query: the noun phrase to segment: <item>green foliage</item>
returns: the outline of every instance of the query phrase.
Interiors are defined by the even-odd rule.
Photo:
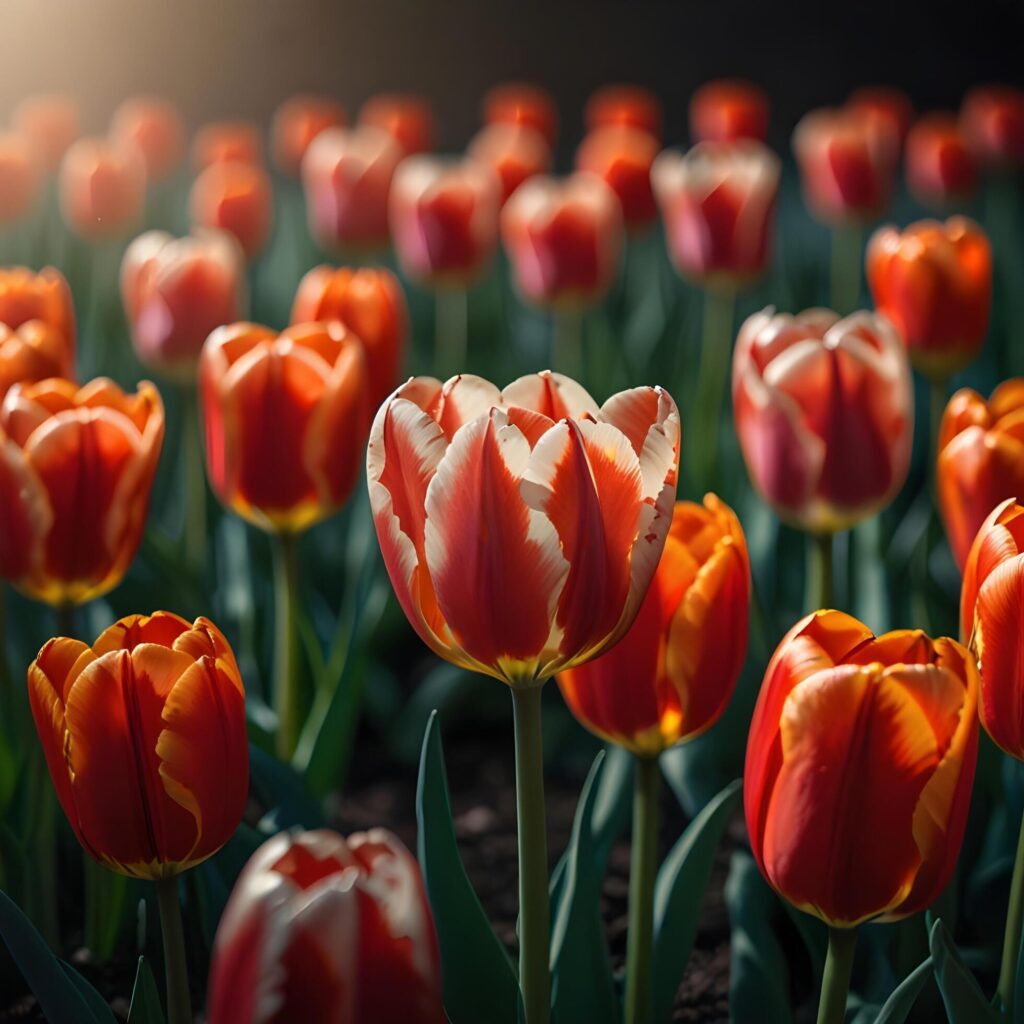
[[[947,1012],[950,1024],[983,1024],[999,1021],[1001,1017],[991,1006],[970,970],[964,962],[945,925],[940,918],[931,929],[930,942],[935,978]]]
[[[145,957],[139,956],[127,1024],[164,1024],[165,1019],[153,974]]]

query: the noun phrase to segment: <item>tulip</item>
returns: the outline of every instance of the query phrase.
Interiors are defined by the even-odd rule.
[[[43,168],[49,172],[56,171],[66,151],[79,134],[79,115],[77,102],[71,96],[59,95],[36,95],[24,98],[14,109],[11,120],[12,129],[30,141]]]
[[[25,136],[13,133],[2,133],[0,137],[0,226],[22,219],[29,213],[36,199],[39,183],[39,167],[33,146]]]
[[[385,249],[389,241],[388,216],[388,198],[393,176],[402,156],[402,150],[390,135],[380,129],[362,126],[352,130],[328,129],[320,133],[309,147],[302,163],[302,174],[309,229],[315,240],[325,249],[365,253]]]
[[[996,169],[1019,167],[1024,164],[1024,91],[1010,86],[990,85],[975,88],[968,93],[961,106],[961,119],[964,131],[979,159],[986,165]]]
[[[502,391],[481,378],[461,374],[443,385],[432,378],[414,378],[398,389],[376,414],[367,451],[367,476],[373,515],[386,566],[402,608],[424,642],[440,656],[461,667],[495,677],[511,686],[515,716],[520,874],[520,976],[527,1024],[545,1024],[549,1011],[547,874],[540,728],[542,683],[550,676],[595,657],[616,642],[631,626],[652,578],[669,529],[676,485],[679,438],[678,410],[670,396],[659,388],[639,388],[615,395],[601,407],[573,380],[547,372],[518,379]]]
[[[483,102],[483,118],[486,125],[505,123],[528,126],[541,134],[549,146],[553,148],[556,140],[558,125],[558,113],[553,99],[544,89],[527,83],[507,82],[492,88],[485,96]]]
[[[529,178],[550,172],[552,160],[550,148],[542,135],[534,129],[526,125],[504,124],[493,124],[482,129],[473,139],[467,149],[467,156],[490,165],[500,179],[502,207],[520,185]]]
[[[1024,379],[1018,378],[1005,382],[995,389],[987,403],[978,393],[968,388],[959,390],[949,402],[942,417],[937,449],[936,489],[938,502],[951,548],[958,567],[963,569],[976,534],[991,510],[1004,500],[1024,494],[1024,440],[1020,426],[1024,419]]]
[[[409,318],[403,291],[396,277],[385,268],[337,268],[321,265],[310,270],[299,283],[291,313],[292,325],[318,321],[339,321],[359,338],[366,357],[370,409],[377,409],[397,385],[409,332]]]
[[[851,94],[846,103],[847,109],[866,112],[887,119],[895,130],[900,146],[902,146],[908,135],[914,115],[913,106],[908,95],[900,89],[883,86],[866,86],[857,89]]]
[[[867,275],[876,308],[895,325],[917,370],[934,381],[941,382],[970,363],[979,351],[987,333],[992,291],[992,257],[988,240],[979,226],[964,217],[952,217],[944,223],[923,220],[901,231],[887,226],[876,232],[869,243],[867,255]]]
[[[344,838],[328,830],[280,833],[262,844],[240,874],[218,927],[212,955],[207,1018],[210,1024],[269,1024],[273,1021],[360,1022],[379,1024],[442,1024],[447,1020],[442,1007],[438,943],[420,871],[415,859],[392,833],[378,829]]]
[[[690,102],[689,116],[691,136],[694,142],[719,142],[749,139],[764,142],[768,134],[769,104],[767,95],[759,86],[739,80],[720,80],[707,83],[695,92]]]
[[[592,130],[581,144],[576,156],[577,171],[593,174],[601,178],[615,193],[619,200],[625,225],[630,231],[639,232],[646,230],[654,220],[657,213],[651,181],[651,168],[660,148],[657,139],[646,131],[626,125],[612,125]]]
[[[200,128],[194,137],[191,154],[193,168],[198,174],[216,162],[243,162],[261,166],[263,162],[263,149],[260,131],[256,125],[247,121],[224,121],[209,123]]]
[[[137,147],[108,139],[84,138],[73,143],[66,152],[60,166],[59,187],[61,209],[66,224],[79,237],[90,240],[118,238],[132,230],[141,218],[145,198],[146,180],[145,164]]]
[[[432,111],[427,101],[417,95],[389,94],[380,94],[369,99],[360,110],[359,124],[384,131],[394,139],[406,157],[431,151],[434,145],[434,120]]]
[[[80,604],[107,592],[121,581],[142,539],[152,481],[163,440],[164,414],[160,396],[152,385],[144,381],[135,395],[124,394],[112,381],[100,378],[80,388],[67,380],[51,379],[34,384],[13,384],[0,408],[0,502],[7,512],[0,536],[0,574],[27,595],[57,607]]]
[[[312,95],[296,95],[282,103],[275,112],[272,124],[272,151],[275,164],[282,173],[290,177],[298,177],[302,161],[309,146],[316,137],[327,128],[343,128],[347,122],[345,110],[341,104],[330,98]]]
[[[642,130],[660,142],[662,130],[662,106],[657,96],[649,90],[636,85],[620,84],[605,86],[592,94],[586,105],[584,118],[587,129],[592,132],[605,127],[620,125]]]
[[[975,157],[955,115],[943,113],[933,113],[918,120],[910,131],[906,144],[906,175],[909,190],[922,204],[938,208],[961,204],[969,200],[975,191],[978,171]]]
[[[0,402],[15,383],[35,383],[50,377],[72,377],[74,372],[73,363],[73,351],[65,337],[53,328],[38,320],[30,320],[14,330],[0,322]]]
[[[183,161],[186,143],[185,126],[179,111],[171,102],[157,97],[136,97],[125,101],[116,109],[111,126],[111,137],[123,144],[135,144],[141,152],[149,181],[160,181],[170,176]]]
[[[953,875],[965,829],[977,754],[978,671],[970,653],[949,637],[933,641],[918,630],[901,630],[875,637],[861,622],[841,612],[822,610],[805,617],[782,639],[767,669],[750,728],[744,775],[745,817],[753,854],[765,879],[786,901],[830,925],[830,942],[818,1021],[843,1021],[856,926],[868,920],[898,920],[923,911],[937,899]]]
[[[268,174],[259,166],[245,162],[220,161],[211,164],[195,178],[190,195],[190,208],[193,226],[226,231],[237,239],[248,260],[253,260],[265,246],[272,226],[273,210],[272,186]]]
[[[32,320],[41,321],[62,336],[70,356],[74,352],[75,338],[75,318],[71,292],[63,275],[53,267],[47,267],[37,273],[25,267],[0,267],[0,322],[13,331]]]

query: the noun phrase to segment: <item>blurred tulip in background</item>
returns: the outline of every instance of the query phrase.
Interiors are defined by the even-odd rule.
[[[657,212],[651,180],[651,168],[660,148],[657,138],[646,131],[626,124],[610,125],[592,129],[581,144],[576,155],[576,170],[603,178],[619,199],[624,223],[628,231],[639,233],[649,228],[656,218]]]
[[[234,235],[249,261],[256,258],[266,246],[271,231],[273,216],[273,196],[269,175],[262,167],[248,162],[221,160],[208,165],[193,181],[189,202],[192,222],[196,228],[219,229]]]
[[[723,79],[709,82],[698,88],[690,99],[689,116],[691,140],[695,143],[704,141],[717,142],[750,139],[763,142],[767,139],[769,116],[769,100],[764,90],[755,84],[739,80]]]
[[[1010,86],[988,85],[972,89],[964,99],[960,113],[963,129],[979,158],[985,166],[996,170],[1021,167],[1024,163],[1024,90]]]
[[[13,130],[30,141],[43,168],[49,173],[57,169],[66,151],[79,134],[79,111],[77,102],[70,96],[58,94],[28,96],[19,102],[12,113],[11,122]]]
[[[135,144],[143,156],[149,181],[155,182],[163,180],[175,172],[183,161],[186,145],[186,134],[183,119],[176,106],[169,101],[158,97],[141,96],[126,100],[119,105],[113,116],[110,133],[112,138],[124,144]]]
[[[212,164],[220,161],[249,163],[261,166],[263,162],[263,144],[259,127],[253,122],[241,120],[209,122],[198,129],[192,141],[191,156],[193,169],[197,174]]]
[[[68,228],[80,238],[92,241],[121,238],[138,226],[142,216],[146,187],[146,166],[140,150],[134,145],[103,138],[83,138],[74,142],[67,150],[60,166],[59,181],[61,211]]]
[[[978,177],[978,164],[975,156],[955,114],[936,112],[924,116],[914,123],[907,137],[905,159],[907,185],[914,197],[924,205],[941,210],[965,204],[974,196]]]
[[[31,213],[38,194],[40,181],[40,168],[35,150],[28,138],[20,134],[8,132],[0,134],[0,229],[12,222],[21,220]]]
[[[484,127],[472,140],[467,148],[467,156],[490,165],[500,178],[502,190],[501,200],[502,206],[523,182],[534,175],[545,174],[551,170],[552,160],[551,150],[543,136],[537,130],[525,125],[498,123]]]
[[[584,121],[588,132],[611,126],[626,126],[644,131],[660,143],[663,117],[661,101],[656,94],[641,86],[626,84],[612,84],[603,87],[592,94],[587,102],[584,113]]]
[[[531,127],[542,135],[549,146],[554,147],[558,131],[558,110],[550,94],[538,86],[527,83],[507,82],[496,86],[485,94],[482,106],[484,124],[509,123]]]
[[[428,102],[420,96],[409,94],[388,93],[375,96],[366,101],[360,111],[358,124],[368,126],[385,132],[393,138],[405,156],[433,151],[435,130],[433,112]]]
[[[274,163],[280,172],[290,177],[298,177],[302,161],[309,146],[316,137],[327,128],[344,127],[347,122],[346,110],[340,103],[327,97],[307,94],[301,94],[289,98],[276,109],[271,126],[271,147]]]

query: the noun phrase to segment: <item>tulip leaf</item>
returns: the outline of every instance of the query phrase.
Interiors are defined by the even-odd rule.
[[[726,827],[737,806],[741,791],[741,780],[735,780],[727,786],[693,819],[669,853],[659,872],[655,888],[652,1001],[653,1008],[652,1019],[656,1022],[669,1020],[682,975],[691,953],[702,907],[716,852]]]
[[[150,967],[144,956],[139,956],[138,964],[127,1022],[127,1024],[166,1024],[156,984]]]
[[[267,810],[260,822],[260,831],[269,834],[295,827],[306,829],[320,828],[324,826],[324,818],[317,801],[308,790],[302,777],[289,765],[283,763],[250,742],[250,780],[253,794]]]
[[[116,1024],[116,1018],[107,1000],[73,967],[65,961],[59,960],[60,965],[65,975],[72,983],[90,1008],[94,1020],[103,1024]]]
[[[943,921],[938,919],[931,930],[930,944],[936,982],[946,1008],[950,1024],[981,1024],[998,1021],[1002,1018],[992,1008],[970,970],[964,963]]]
[[[603,871],[594,871],[594,859],[598,852],[593,827],[600,781],[605,769],[605,751],[600,751],[595,759],[582,789],[565,858],[551,940],[552,1006],[555,1020],[565,1022],[584,1020],[596,1024],[615,1024],[620,1018],[621,1012],[610,965],[602,918],[600,897]]]
[[[904,1024],[908,1017],[920,993],[933,973],[933,962],[930,955],[900,983],[888,998],[875,1019],[874,1024]]]
[[[451,1024],[515,1024],[519,991],[516,973],[501,942],[497,938],[474,891],[459,854],[451,812],[451,807],[437,714],[432,714],[425,730],[417,788],[418,858],[435,920],[441,953],[444,1002]]]

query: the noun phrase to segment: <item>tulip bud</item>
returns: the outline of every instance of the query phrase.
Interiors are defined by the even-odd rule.
[[[75,318],[71,292],[63,275],[53,267],[47,267],[37,273],[25,267],[0,267],[0,322],[13,331],[32,320],[40,320],[62,336],[69,353],[69,358],[73,358],[75,339]]]
[[[501,202],[502,206],[523,182],[535,175],[548,173],[551,168],[552,158],[550,149],[542,135],[534,129],[524,125],[504,124],[495,124],[484,128],[476,135],[467,148],[467,156],[491,166],[499,177],[501,184]]]
[[[452,286],[463,288],[479,277],[490,264],[497,243],[500,190],[498,178],[486,164],[469,159],[450,161],[435,157],[422,155],[407,158],[400,164],[394,176],[389,198],[389,222],[397,256],[404,272],[410,277],[434,286]]]
[[[897,920],[925,910],[941,894],[952,876],[964,835],[977,756],[978,671],[969,652],[949,637],[932,641],[919,630],[897,630],[876,638],[861,622],[839,611],[818,611],[798,622],[779,645],[767,669],[750,728],[744,775],[745,817],[753,854],[766,881],[791,904],[835,927],[850,928],[870,919]]]
[[[976,160],[954,114],[934,113],[920,118],[908,133],[906,144],[906,175],[908,187],[916,199],[924,205],[941,208],[964,203],[972,197],[976,187],[978,172]]]
[[[780,160],[762,144],[750,139],[732,142],[700,143],[684,155],[668,150],[655,160],[651,175],[662,212],[670,256],[679,274],[702,286],[737,288],[753,282],[765,271],[771,252],[771,243],[780,177]]]
[[[137,878],[151,880],[172,878],[216,853],[231,837],[240,822],[248,797],[249,762],[243,685],[232,650],[216,626],[203,617],[190,624],[172,613],[158,611],[149,616],[133,615],[121,619],[102,633],[92,646],[63,636],[49,640],[28,669],[29,700],[53,784],[69,823],[84,850],[104,867]]]
[[[212,230],[177,239],[163,231],[150,231],[136,238],[127,249],[122,262],[120,280],[122,296],[136,354],[144,365],[167,376],[188,381],[194,378],[202,345],[216,327],[239,320],[244,302],[244,253],[234,237],[226,232]]]
[[[39,320],[31,320],[13,330],[0,322],[0,402],[15,383],[35,383],[51,377],[71,378],[74,374],[73,351],[66,337],[50,326]]]
[[[193,225],[202,228],[224,230],[235,237],[249,260],[253,260],[265,246],[272,226],[273,210],[272,186],[267,172],[255,164],[243,162],[218,161],[209,165],[194,181],[190,195],[190,208]]]
[[[595,659],[558,675],[558,684],[572,713],[584,726],[602,739],[621,745],[638,757],[655,757],[677,743],[695,738],[715,724],[728,704],[746,656],[750,586],[750,566],[744,534],[735,513],[711,493],[702,504],[677,501],[662,558],[632,627],[612,649]]]
[[[403,155],[408,156],[430,152],[434,147],[434,120],[432,110],[426,100],[416,95],[382,94],[370,98],[360,110],[359,124],[383,131],[392,137],[399,146]]]
[[[369,417],[365,358],[359,340],[338,322],[295,325],[281,333],[247,322],[220,327],[209,336],[200,359],[200,393],[203,406],[208,476],[213,489],[224,504],[255,525],[272,532],[299,532],[336,511],[346,501],[356,480]]]
[[[146,180],[145,164],[138,148],[111,140],[96,138],[83,138],[73,143],[68,149],[60,166],[59,187],[61,210],[68,228],[83,239],[96,240],[121,237],[131,231],[141,218],[145,198]]]
[[[409,332],[409,320],[404,294],[396,277],[385,268],[333,268],[323,265],[309,270],[299,283],[291,313],[291,324],[339,321],[360,340],[366,357],[370,407],[373,411],[387,398],[397,385]]]
[[[191,156],[194,170],[198,173],[217,162],[242,162],[261,166],[263,162],[263,149],[260,131],[256,125],[247,121],[210,122],[200,128],[193,140]]]
[[[135,144],[142,154],[149,180],[158,181],[169,177],[183,161],[186,143],[185,127],[180,112],[171,102],[157,97],[136,97],[125,101],[116,109],[111,126],[111,137],[123,144]]]
[[[942,417],[937,446],[936,490],[939,506],[952,552],[958,566],[963,568],[977,532],[992,509],[1006,499],[1024,495],[1024,452],[1020,425],[1024,420],[1024,378],[1015,378],[998,386],[987,403],[977,392],[967,388],[959,390],[949,402]]]
[[[366,253],[386,248],[389,242],[388,199],[393,176],[402,156],[402,150],[390,135],[380,129],[364,126],[352,130],[328,129],[320,133],[309,147],[302,163],[302,175],[309,229],[315,240],[326,250]]]
[[[759,86],[739,80],[720,80],[707,83],[697,90],[690,101],[689,116],[691,137],[694,142],[723,142],[749,138],[763,143],[768,135],[769,105],[767,94]]]
[[[900,89],[883,86],[867,86],[855,89],[846,102],[847,109],[864,112],[888,120],[892,126],[898,139],[899,146],[902,146],[907,137],[914,115],[913,106],[908,95]]]
[[[571,379],[547,372],[518,379],[502,391],[481,378],[463,374],[443,384],[431,378],[414,378],[398,389],[376,414],[367,451],[368,484],[378,539],[400,604],[419,635],[441,658],[514,686],[530,686],[599,654],[617,641],[632,624],[656,568],[671,522],[677,475],[680,418],[674,402],[661,388],[638,388],[612,396],[601,408]]]
[[[625,125],[613,125],[594,130],[586,137],[577,152],[576,167],[578,171],[597,175],[613,190],[619,200],[625,225],[629,230],[639,232],[649,227],[657,215],[651,180],[651,168],[660,148],[656,138],[645,131]]]
[[[158,391],[145,381],[135,395],[126,395],[110,380],[99,378],[81,388],[66,380],[50,379],[34,384],[13,384],[0,407],[0,504],[6,511],[0,538],[0,574],[28,596],[55,606],[84,603],[109,591],[121,581],[140,544],[147,513],[151,486],[163,440],[165,415]]]
[[[802,117],[793,134],[793,148],[800,170],[805,199],[813,214],[824,223],[832,226],[867,223],[882,214],[889,204],[896,177],[900,142],[896,123],[889,117],[863,108],[817,109]]]
[[[660,144],[662,129],[662,108],[660,100],[653,92],[640,86],[621,84],[605,86],[592,94],[586,105],[584,118],[587,129],[591,132],[610,126],[624,126],[644,131]]]
[[[917,370],[927,376],[942,380],[968,365],[980,351],[988,328],[992,290],[992,255],[987,237],[979,226],[965,217],[952,217],[944,223],[928,220],[915,223],[901,232],[892,226],[879,229],[869,241],[866,260],[867,277],[876,308],[895,325]]]
[[[273,159],[279,170],[290,178],[298,176],[302,160],[310,144],[326,128],[343,128],[347,122],[345,110],[340,103],[329,98],[311,95],[296,95],[283,102],[275,112],[271,129]]]
[[[38,194],[39,170],[34,148],[26,137],[13,133],[2,133],[0,137],[0,227],[23,218],[30,212]]]
[[[343,837],[328,830],[280,833],[262,844],[240,874],[218,926],[212,955],[207,1016],[208,1024],[265,1024],[274,1021],[392,1024],[444,1024],[447,1018],[442,1007],[439,950],[431,914],[417,862],[395,836],[383,829]]]
[[[553,98],[540,87],[526,83],[510,82],[496,86],[487,92],[483,101],[483,120],[486,125],[503,123],[527,126],[537,131],[543,136],[549,147],[554,147],[558,128],[558,114]]]
[[[501,214],[502,241],[510,259],[518,290],[526,300],[539,305],[582,307],[601,301],[611,285],[621,261],[623,246],[623,228],[621,208],[615,193],[599,178],[590,174],[577,173],[563,179],[538,175],[525,182],[507,202]]]
[[[1024,166],[1024,91],[1010,86],[990,85],[975,88],[969,92],[963,102],[960,115],[964,131],[981,163],[996,169]]]
[[[79,115],[77,102],[71,96],[57,95],[38,95],[26,97],[18,104],[12,113],[11,124],[13,130],[29,140],[44,171],[51,172],[57,169],[66,151],[79,135]]]
[[[885,319],[863,311],[843,319],[828,309],[809,310],[798,315],[778,314],[770,307],[750,317],[740,329],[733,360],[733,404],[737,434],[752,483],[783,520],[816,534],[846,529],[883,508],[901,488],[908,472],[913,428],[913,402],[909,366],[898,337]]]

